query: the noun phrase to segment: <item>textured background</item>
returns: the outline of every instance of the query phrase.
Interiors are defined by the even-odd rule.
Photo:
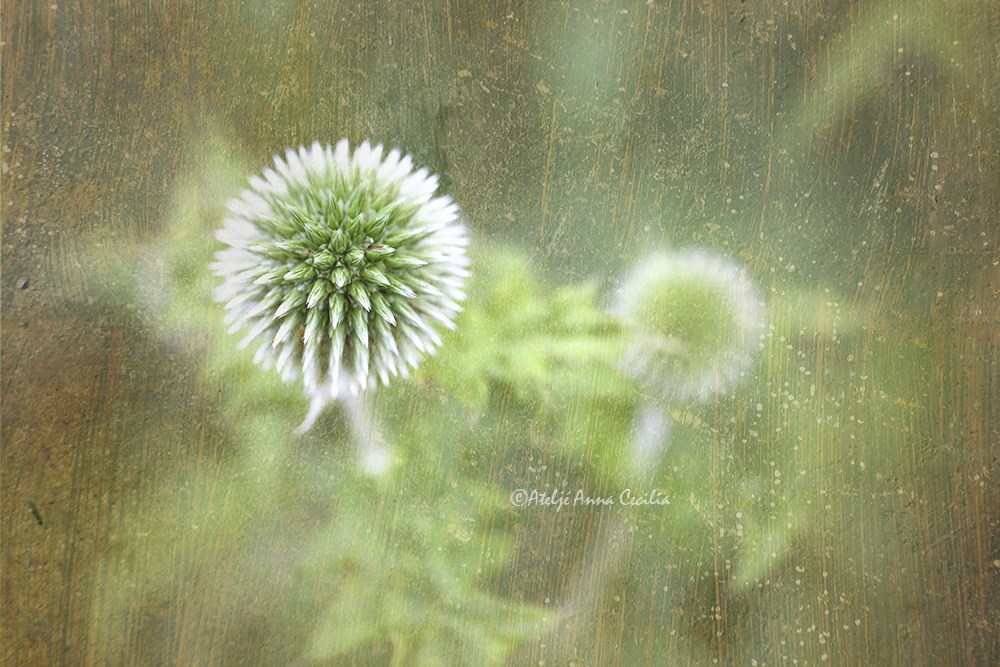
[[[742,634],[756,636],[763,664],[993,664],[1000,659],[1000,495],[997,491],[1000,369],[1000,217],[998,142],[1000,10],[991,0],[942,3],[844,0],[593,2],[115,2],[8,2],[3,13],[2,196],[2,407],[3,655],[9,665],[146,664],[254,664],[270,637],[250,624],[234,633],[203,596],[232,594],[264,618],[268,603],[195,581],[185,584],[164,607],[133,606],[127,612],[158,631],[110,637],[98,631],[116,604],[98,583],[120,571],[155,578],[154,567],[184,569],[203,539],[180,537],[173,558],[149,565],[105,558],[123,535],[142,535],[143,527],[130,524],[129,506],[158,503],[154,492],[188,460],[195,476],[217,474],[200,454],[216,449],[197,373],[151,335],[138,311],[108,308],[88,287],[91,258],[114,259],[163,229],[175,192],[206,136],[220,137],[250,165],[298,142],[371,139],[399,146],[440,174],[478,237],[521,247],[556,281],[609,278],[651,246],[698,244],[726,252],[747,265],[769,294],[793,284],[832,290],[860,308],[870,338],[903,328],[917,330],[911,345],[932,360],[930,372],[909,376],[928,401],[897,429],[906,446],[880,457],[880,441],[858,442],[856,456],[819,465],[815,486],[830,490],[832,510],[794,539],[817,564],[808,575],[835,568],[848,578],[828,587],[818,580],[800,597],[765,585],[751,615],[719,597],[712,617],[635,626],[619,619],[655,613],[640,597],[622,597],[618,621],[611,604],[601,637],[649,632],[649,656],[669,654],[675,628],[694,626],[721,664],[747,662],[730,645]],[[574,563],[555,559],[563,571],[524,573],[517,585],[536,595],[570,576]],[[618,664],[614,641],[591,647],[582,664]],[[899,538],[889,542],[865,537],[873,521]],[[154,428],[163,441],[137,444],[134,433]],[[533,662],[547,655],[543,640],[519,657]],[[566,528],[562,517],[544,514],[556,536]],[[715,577],[706,564],[705,592],[711,598]]]

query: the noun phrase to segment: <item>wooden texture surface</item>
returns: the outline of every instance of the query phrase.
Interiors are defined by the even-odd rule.
[[[91,2],[7,2],[3,6],[2,202],[2,638],[0,652],[6,665],[161,664],[257,664],[270,637],[249,623],[237,631],[227,627],[226,605],[205,604],[204,595],[227,599],[264,624],[270,602],[197,576],[155,607],[105,594],[101,581],[159,576],[118,549],[145,532],[133,522],[135,505],[156,504],[165,479],[182,487],[186,475],[215,476],[210,388],[183,359],[192,341],[165,348],[138,308],[112,308],[94,291],[90,261],[119,261],[162,230],[198,139],[214,131],[256,165],[287,145],[346,136],[400,145],[440,174],[479,237],[522,247],[556,280],[608,276],[655,244],[703,244],[734,254],[764,279],[775,273],[847,295],[869,324],[858,350],[894,329],[921,323],[917,346],[933,360],[931,373],[920,377],[929,406],[898,426],[912,445],[888,462],[855,467],[878,457],[879,442],[860,442],[852,458],[823,467],[815,485],[830,488],[832,510],[795,538],[817,565],[810,578],[836,568],[851,578],[804,600],[777,590],[762,593],[770,618],[745,617],[737,599],[722,600],[707,563],[704,593],[719,602],[713,616],[634,624],[635,615],[660,613],[634,595],[609,604],[600,636],[647,633],[649,657],[669,653],[674,630],[701,633],[720,665],[737,659],[727,642],[743,633],[761,637],[762,664],[988,665],[1000,661],[1000,497],[997,491],[1000,369],[1000,169],[998,131],[1000,9],[991,0],[970,0],[934,19],[937,33],[920,23],[932,2],[816,1],[574,3],[570,2]],[[562,591],[577,566],[554,552],[550,571],[517,572],[512,591]],[[167,568],[185,569],[208,538],[180,537]],[[623,664],[612,641],[580,651],[581,664]],[[534,664],[561,642],[588,643],[586,635],[540,640],[517,655]],[[123,610],[139,630],[113,637],[100,630],[106,618]],[[865,539],[872,520],[899,539],[890,546]],[[548,513],[539,519],[558,545],[565,518]],[[582,533],[614,542],[613,528],[595,519]],[[156,431],[159,441],[140,440],[136,433]]]

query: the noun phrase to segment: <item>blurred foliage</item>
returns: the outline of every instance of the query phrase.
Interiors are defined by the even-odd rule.
[[[522,397],[536,397],[545,402],[562,404],[567,397],[605,390],[610,396],[623,391],[622,385],[598,381],[584,374],[596,368],[613,367],[618,354],[614,324],[594,306],[597,294],[597,285],[585,284],[559,287],[546,297],[541,293],[548,288],[539,284],[526,258],[512,249],[504,251],[480,251],[475,260],[479,276],[459,328],[461,335],[451,346],[449,353],[434,360],[430,376],[454,393],[468,410],[475,412],[484,410],[490,384],[505,384]]]

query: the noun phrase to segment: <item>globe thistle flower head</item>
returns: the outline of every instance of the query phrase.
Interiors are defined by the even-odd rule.
[[[756,342],[763,326],[760,296],[744,270],[722,257],[704,251],[656,252],[638,263],[629,277],[624,281],[612,310],[626,325],[629,338],[623,364],[625,371],[667,399],[705,400],[733,386],[752,365]]]
[[[438,180],[425,169],[414,170],[411,158],[365,142],[351,152],[345,139],[334,147],[315,144],[274,157],[274,165],[249,178],[249,187],[228,203],[229,214],[215,237],[227,247],[217,252],[211,268],[223,281],[216,291],[216,299],[224,303],[231,332],[244,331],[240,346],[257,345],[255,361],[265,368],[275,368],[286,383],[301,377],[307,394],[313,399],[312,419],[325,403],[346,391],[355,394],[415,369],[423,355],[433,353],[441,343],[440,328],[453,328],[468,275],[467,232],[459,220],[457,205],[446,195],[436,196]]]

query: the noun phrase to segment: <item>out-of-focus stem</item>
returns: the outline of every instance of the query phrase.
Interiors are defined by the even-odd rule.
[[[572,583],[559,611],[553,628],[564,651],[587,645],[582,634],[586,633],[612,578],[625,559],[632,542],[633,529],[619,507],[617,510],[601,519],[598,535],[594,541],[592,555]],[[629,472],[635,479],[644,481],[651,478],[669,448],[671,422],[665,407],[648,402],[640,405],[637,411],[630,452]]]
[[[569,591],[560,608],[552,629],[563,652],[588,645],[583,635],[591,628],[591,623],[612,578],[619,568],[630,546],[632,537],[630,528],[626,520],[617,511],[613,516],[601,521],[598,535],[593,544],[593,551],[585,566],[570,584]]]
[[[344,392],[337,400],[343,408],[349,430],[358,448],[359,462],[365,472],[372,475],[379,475],[387,469],[391,462],[391,449],[385,437],[382,429],[370,407],[370,393],[362,391],[355,394]],[[297,433],[303,434],[309,431],[330,401],[327,397],[318,397],[313,399],[306,417],[297,429]]]
[[[344,408],[349,428],[358,447],[359,464],[365,473],[376,476],[386,471],[391,463],[391,449],[385,437],[382,429],[370,407],[369,394],[365,392],[360,392],[356,395],[346,395],[340,401]]]

